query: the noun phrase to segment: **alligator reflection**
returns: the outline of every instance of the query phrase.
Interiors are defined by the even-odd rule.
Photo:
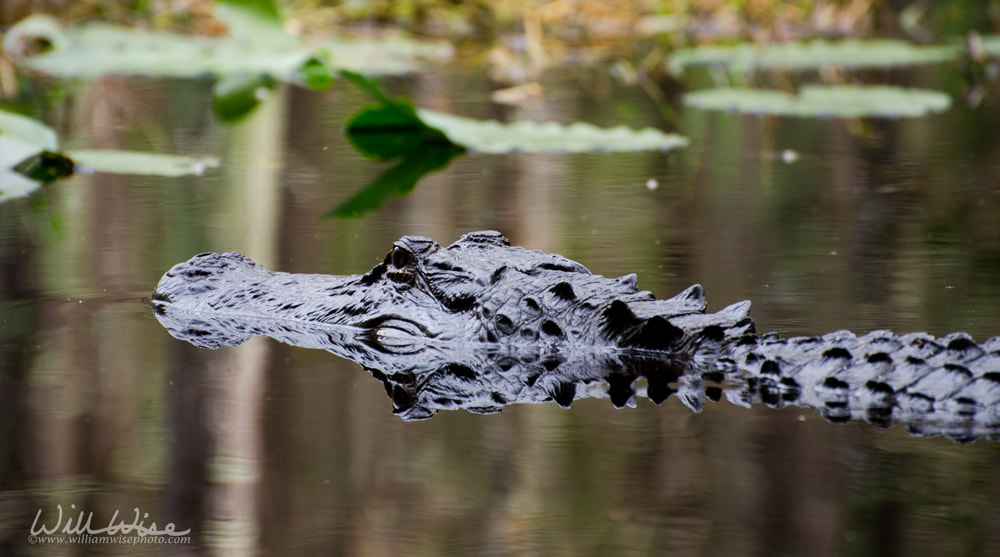
[[[900,422],[917,435],[943,435],[959,441],[1000,437],[1000,336],[979,344],[962,332],[938,338],[922,333],[898,335],[877,330],[860,337],[845,331],[820,336],[781,339],[775,334],[757,335],[745,301],[708,314],[702,287],[695,285],[667,300],[637,289],[635,274],[612,279],[590,273],[583,265],[560,256],[511,246],[498,232],[469,232],[447,249],[425,237],[405,236],[395,243],[383,262],[364,275],[338,276],[273,272],[237,253],[201,254],[170,269],[158,283],[152,302],[158,319],[177,338],[208,348],[239,344],[251,336],[268,336],[289,344],[326,350],[358,363],[383,382],[397,412],[405,419],[424,419],[443,409],[463,408],[478,413],[497,412],[508,404],[552,401],[567,407],[577,398],[608,397],[615,406],[631,405],[639,395],[660,404],[673,394],[697,412],[706,401],[726,399],[743,406],[759,402],[772,406],[793,405],[814,408],[831,421],[864,420],[881,427]]]
[[[416,338],[387,329],[367,330],[348,326],[285,322],[275,328],[272,320],[249,317],[191,318],[154,301],[157,318],[174,337],[208,349],[240,344],[252,336],[265,335],[291,345],[325,350],[357,363],[383,383],[397,415],[407,420],[427,419],[442,410],[464,409],[476,413],[497,413],[507,404],[553,402],[567,408],[580,398],[608,398],[615,407],[635,406],[636,397],[645,397],[659,405],[673,394],[695,413],[701,411],[707,401],[727,401],[745,407],[758,403],[773,407],[795,406],[813,408],[833,423],[861,419],[881,428],[900,423],[916,436],[942,435],[963,443],[982,437],[1000,438],[1000,376],[987,372],[974,379],[959,381],[967,372],[946,366],[915,376],[901,365],[893,378],[886,375],[877,360],[848,377],[830,373],[821,377],[816,369],[790,378],[764,372],[756,376],[711,358],[680,358],[653,351],[577,347],[572,350],[536,343],[509,345],[435,341]],[[873,344],[879,340],[879,332],[859,338],[843,331],[819,338],[806,337],[779,341],[775,335],[764,335],[754,354],[772,338],[774,347],[809,350],[809,344]],[[948,348],[919,333],[897,338],[926,353],[931,343],[946,352]],[[995,352],[977,357],[984,364],[997,359]]]

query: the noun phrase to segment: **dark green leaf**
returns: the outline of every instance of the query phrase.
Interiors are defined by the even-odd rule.
[[[425,144],[422,129],[400,126],[398,127],[388,127],[381,131],[375,131],[367,132],[349,128],[347,132],[347,137],[352,146],[366,157],[377,160],[390,160],[420,149]],[[374,108],[369,110],[374,111],[380,109]]]
[[[379,160],[386,160],[402,156],[430,145],[452,148],[456,146],[441,131],[426,124],[418,115],[417,111],[410,100],[405,98],[390,98],[375,81],[367,78],[355,72],[341,71],[341,75],[372,96],[379,104],[368,106],[356,113],[346,124],[345,132],[352,145],[367,157]]]
[[[61,154],[46,149],[34,155],[30,156],[16,165],[14,170],[30,179],[44,183],[48,183],[58,179],[70,176],[74,173],[74,162],[69,158]]]
[[[299,69],[299,82],[304,85],[314,90],[324,90],[329,88],[333,85],[334,77],[333,70],[329,63],[327,58],[316,56],[311,56]]]
[[[378,160],[386,160],[407,155],[428,146],[457,147],[438,130],[430,128],[417,118],[409,118],[394,108],[381,106],[365,107],[351,119],[346,127],[347,138],[355,148],[365,156]]]
[[[244,75],[226,76],[217,82],[213,88],[213,102],[216,115],[222,120],[230,122],[239,120],[244,117],[266,98],[270,92],[276,85],[276,81],[268,75]]]

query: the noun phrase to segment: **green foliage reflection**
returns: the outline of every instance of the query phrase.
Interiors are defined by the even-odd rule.
[[[390,197],[408,195],[425,175],[443,170],[455,156],[462,150],[454,146],[427,144],[422,144],[412,150],[402,154],[399,162],[324,216],[344,218],[358,217],[379,208]]]

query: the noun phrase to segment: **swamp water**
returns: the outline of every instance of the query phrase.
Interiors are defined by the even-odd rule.
[[[860,423],[832,424],[810,410],[712,404],[696,415],[675,399],[617,410],[605,399],[579,400],[568,411],[553,404],[511,405],[496,415],[444,412],[425,422],[405,422],[393,415],[382,384],[348,360],[259,338],[235,348],[206,351],[171,338],[143,303],[164,271],[200,251],[240,251],[275,270],[348,275],[368,271],[402,235],[425,235],[447,245],[469,230],[499,229],[517,245],[565,255],[608,277],[637,272],[640,287],[666,298],[693,283],[703,283],[712,310],[749,298],[758,329],[788,336],[837,330],[966,331],[979,341],[1000,334],[1000,100],[995,90],[977,108],[966,107],[949,68],[929,67],[906,74],[912,85],[941,88],[955,99],[947,112],[910,119],[794,119],[680,109],[675,131],[691,138],[690,147],[666,153],[463,155],[421,180],[414,191],[356,219],[321,218],[390,166],[362,158],[341,134],[344,123],[369,97],[344,85],[322,93],[280,86],[247,120],[224,126],[213,117],[208,84],[195,81],[103,78],[60,89],[47,82],[44,117],[67,145],[219,156],[221,165],[199,177],[176,178],[78,174],[0,207],[0,545],[5,553],[453,555],[986,555],[1000,552],[1000,444],[985,439],[968,446]],[[385,83],[422,105],[478,118],[549,120],[640,127],[663,121],[649,98],[606,79],[560,70],[542,82],[546,92],[539,106],[517,109],[488,104],[490,85],[480,74],[441,70]],[[28,546],[33,523],[54,526],[61,505],[66,517],[92,511],[94,529],[133,518],[190,531],[190,544]]]

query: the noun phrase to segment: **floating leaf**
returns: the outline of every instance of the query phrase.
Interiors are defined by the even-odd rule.
[[[52,129],[31,118],[15,113],[0,111],[0,134],[17,139],[29,144],[38,146],[43,149],[56,150],[58,146],[57,136]]]
[[[57,144],[56,135],[52,129],[39,122],[18,114],[0,111],[0,202],[26,196],[41,187],[42,182],[30,179],[18,172],[17,168],[47,149],[55,149]]]
[[[190,78],[208,75],[254,74],[269,73],[279,77],[287,75],[310,56],[303,49],[271,48],[269,44],[249,42],[244,43],[231,38],[216,38],[185,36],[118,27],[104,24],[88,24],[66,29],[56,28],[59,33],[54,35],[51,27],[43,38],[56,46],[51,51],[17,60],[31,68],[57,76],[93,78],[108,74]],[[30,23],[34,27],[37,20],[48,16],[36,15],[16,25],[11,32],[17,34],[20,26]]]
[[[58,50],[67,48],[66,36],[60,23],[52,17],[37,15],[26,18],[9,29],[3,36],[3,49],[11,57],[21,58],[34,55],[54,49]]]
[[[20,54],[15,61],[42,72],[64,77],[95,77],[108,74],[190,78],[203,76],[250,75],[269,75],[284,82],[300,80],[303,65],[319,57],[331,67],[352,69],[372,75],[412,71],[423,58],[450,56],[450,49],[441,44],[399,39],[333,39],[313,41],[285,33],[278,22],[266,15],[268,8],[247,7],[243,2],[230,1],[217,6],[221,17],[230,25],[233,37],[201,37],[146,31],[102,24],[87,24],[64,28],[48,16],[34,15],[13,26],[5,40],[6,51]],[[31,42],[42,42],[52,45],[51,49],[35,55],[28,54],[24,45]]]
[[[388,198],[408,194],[425,174],[443,169],[453,157],[467,150],[488,153],[545,152],[598,152],[644,150],[666,150],[687,145],[689,140],[681,136],[648,129],[637,131],[623,127],[604,129],[588,124],[579,123],[568,126],[527,122],[508,124],[470,119],[417,108],[407,98],[390,98],[376,82],[355,72],[341,71],[341,75],[372,96],[378,103],[364,108],[350,119],[345,127],[346,136],[360,153],[377,160],[401,159],[397,164],[361,190],[357,194],[328,213],[327,217],[354,217],[376,209]]]
[[[7,134],[0,133],[0,202],[4,202],[10,199],[26,196],[41,187],[42,183],[28,179],[13,169],[27,158],[37,154],[40,150],[38,146],[23,141]],[[10,114],[0,111],[0,115],[6,116]],[[0,132],[6,131],[0,128]]]
[[[374,81],[352,72],[341,72],[344,76],[373,96],[380,104],[364,108],[352,117],[346,128],[348,136],[363,153],[374,154],[381,159],[392,158],[411,148],[413,142],[447,142],[472,152],[489,153],[546,152],[554,153],[607,152],[649,150],[668,150],[688,145],[688,138],[675,134],[669,134],[650,128],[635,130],[622,126],[614,128],[602,128],[586,123],[576,123],[566,126],[555,123],[540,123],[524,121],[507,124],[461,117],[425,109],[416,109],[408,99],[390,99]]]
[[[26,197],[42,186],[42,183],[27,178],[13,171],[0,170],[0,203],[22,197]]]
[[[41,185],[70,175],[77,171],[168,176],[177,176],[203,173],[205,169],[218,166],[218,159],[207,157],[194,157],[137,152],[106,150],[78,150],[62,153],[55,151],[57,143],[54,131],[44,124],[16,114],[0,111],[0,202],[27,195],[38,189]]]
[[[10,135],[2,133],[3,129],[0,129],[0,169],[7,170],[11,170],[27,158],[40,152],[43,148],[36,144],[30,143]],[[0,115],[10,114],[0,111]]]
[[[887,86],[803,86],[798,95],[778,91],[735,88],[723,88],[695,91],[684,96],[684,103],[689,106],[706,110],[721,110],[735,112],[807,117],[914,117],[949,109],[951,98],[942,92]]]
[[[188,175],[203,175],[206,169],[218,167],[218,160],[213,157],[200,157],[114,150],[74,150],[66,154],[76,162],[76,168],[81,171],[91,171],[121,174],[134,174],[173,177]]]
[[[555,153],[588,153],[651,150],[665,151],[689,145],[687,137],[670,134],[651,128],[636,130],[623,126],[612,128],[601,128],[591,124],[578,122],[567,126],[551,122],[543,123],[524,121],[506,124],[495,121],[484,121],[461,117],[420,108],[417,113],[424,123],[443,132],[450,140],[472,152],[491,153],[544,152]]]
[[[751,44],[741,44],[733,46],[704,46],[678,50],[671,54],[668,64],[669,71],[676,75],[691,67],[717,64],[726,66],[732,71],[740,72],[758,69],[801,70],[832,66],[851,68],[886,67],[938,63],[956,59],[962,53],[959,47],[953,45],[921,46],[898,40],[885,39],[881,40],[846,40],[835,42],[820,40],[805,42],[792,42],[762,46]]]

